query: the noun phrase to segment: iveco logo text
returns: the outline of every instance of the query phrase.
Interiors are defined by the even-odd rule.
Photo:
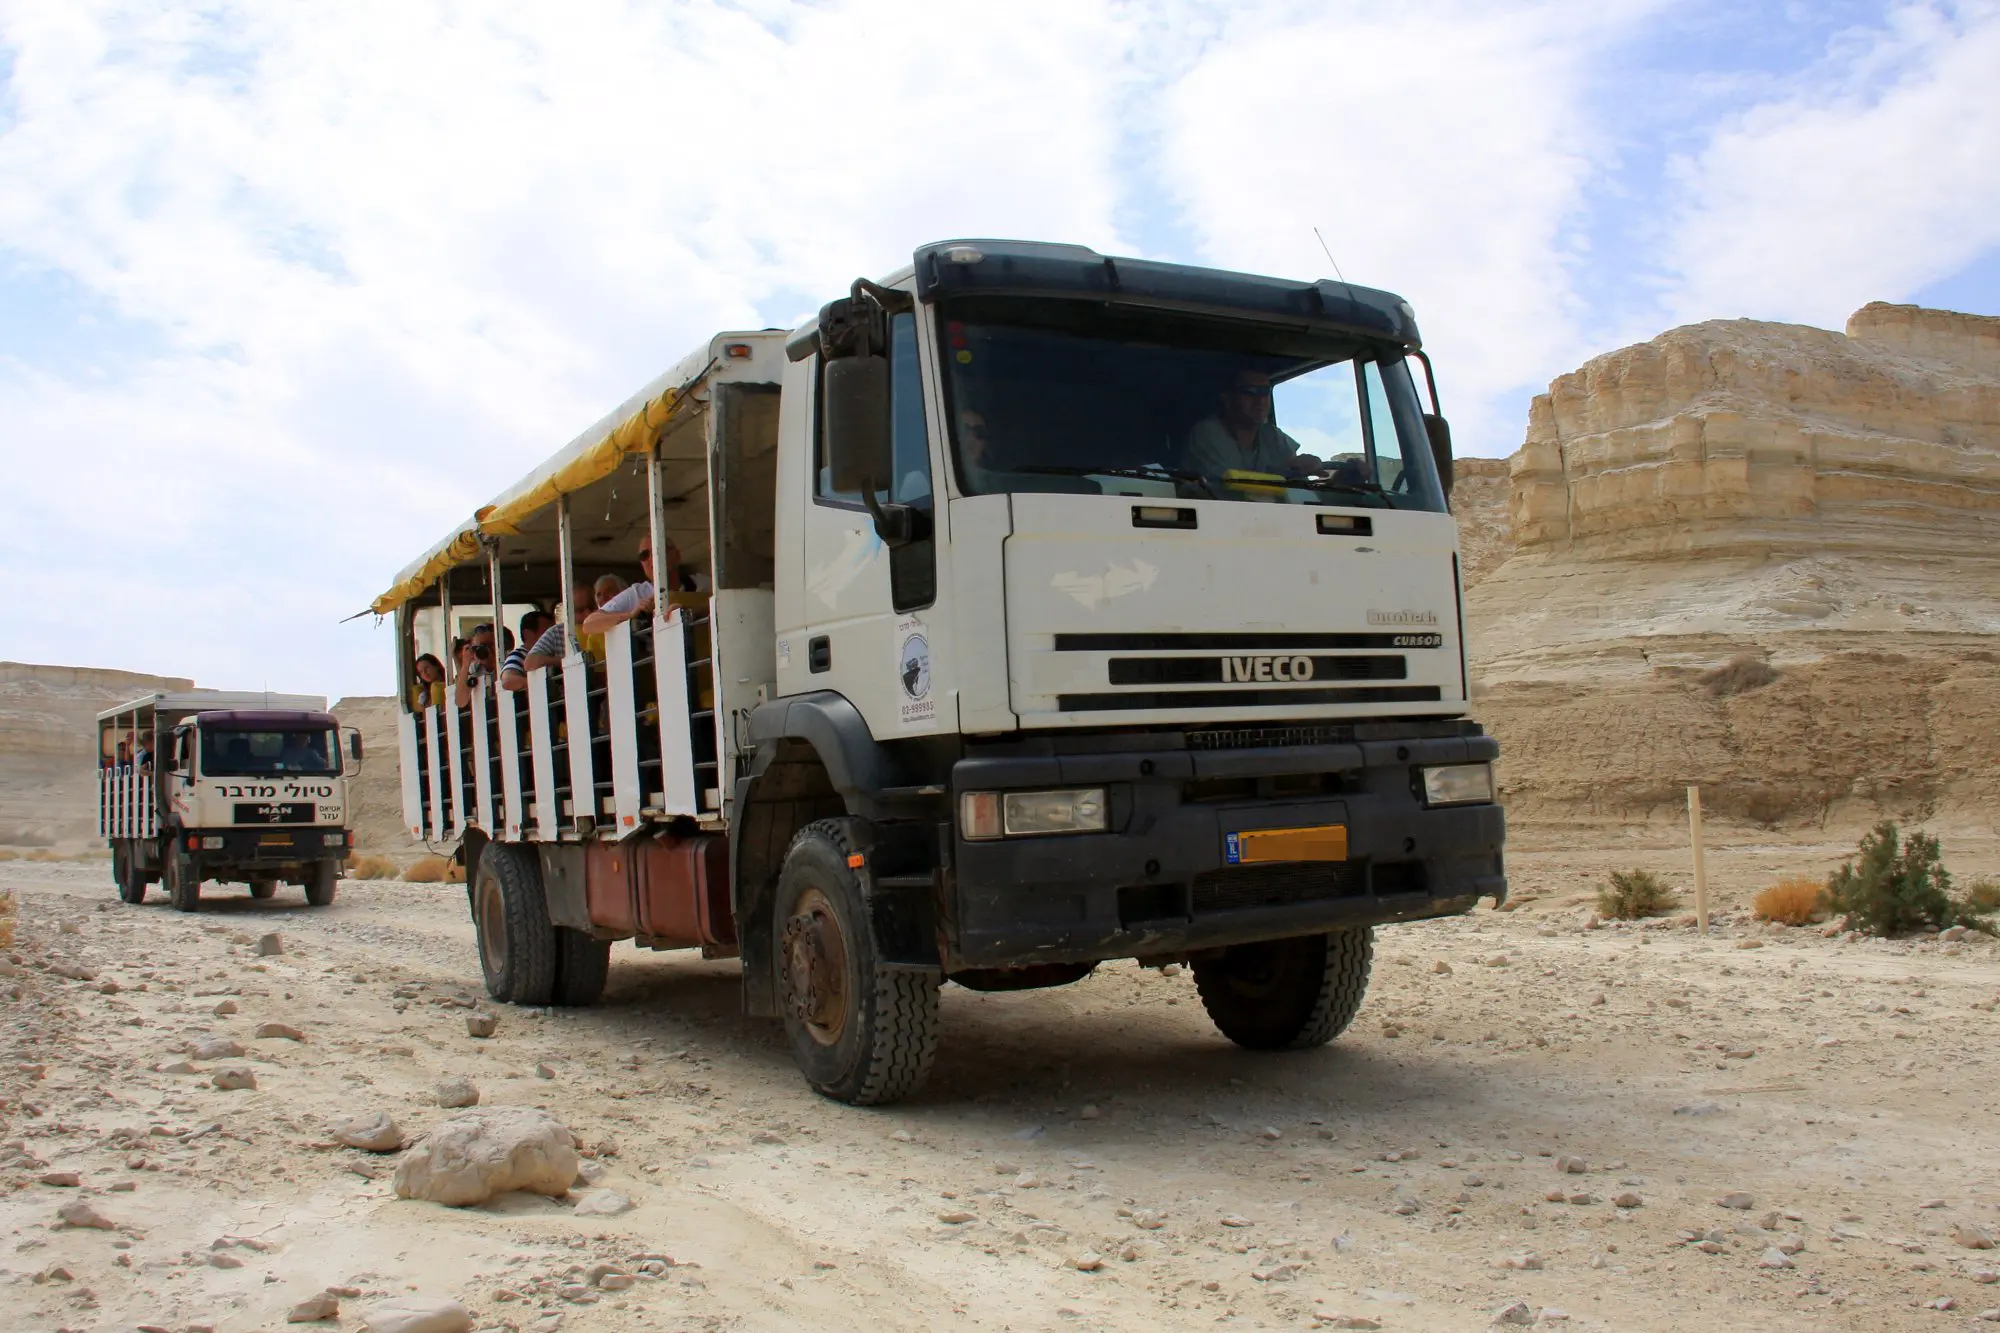
[[[1370,609],[1367,613],[1367,622],[1372,625],[1401,626],[1435,625],[1439,622],[1436,612],[1412,610],[1386,611]]]
[[[1221,658],[1222,679],[1225,683],[1259,681],[1306,681],[1314,678],[1314,663],[1308,656],[1260,655]]]

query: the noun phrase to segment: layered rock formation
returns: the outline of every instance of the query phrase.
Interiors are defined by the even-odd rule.
[[[119,671],[0,662],[0,813],[0,845],[42,847],[76,843],[94,835],[96,714],[149,692],[192,689],[192,681]]]
[[[1526,442],[1511,462],[1511,554],[1468,600],[1481,712],[1504,741],[1510,799],[1522,815],[1677,815],[1683,782],[1702,782],[1723,812],[1766,823],[1903,818],[1995,822],[2000,773],[1986,758],[1986,738],[2000,722],[2000,329],[2000,319],[1877,304],[1856,312],[1845,333],[1740,320],[1695,324],[1593,360],[1534,401]]]

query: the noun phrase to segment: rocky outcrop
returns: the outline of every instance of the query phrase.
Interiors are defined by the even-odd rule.
[[[0,662],[0,799],[0,845],[36,846],[77,845],[94,833],[94,790],[95,718],[98,713],[150,692],[192,689],[192,681],[115,670]]]
[[[1850,319],[1847,333],[1751,321],[1714,321],[1670,330],[1651,341],[1604,355],[1554,382],[1532,405],[1526,441],[1513,460],[1510,517],[1518,554],[1595,559],[1643,559],[1682,553],[1884,552],[1947,556],[1992,547],[2000,536],[2000,319],[1873,304]]]

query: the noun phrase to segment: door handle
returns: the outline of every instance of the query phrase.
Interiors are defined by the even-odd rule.
[[[831,652],[830,637],[825,635],[810,637],[808,644],[808,657],[809,673],[824,673],[831,669]]]

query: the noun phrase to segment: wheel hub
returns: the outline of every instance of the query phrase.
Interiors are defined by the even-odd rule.
[[[801,895],[784,927],[782,945],[786,1004],[792,1016],[823,1046],[837,1043],[846,1025],[849,1006],[845,942],[830,904],[816,888]]]
[[[498,886],[490,877],[481,876],[475,884],[475,910],[479,945],[488,971],[495,976],[505,971],[507,960],[503,901]]]

